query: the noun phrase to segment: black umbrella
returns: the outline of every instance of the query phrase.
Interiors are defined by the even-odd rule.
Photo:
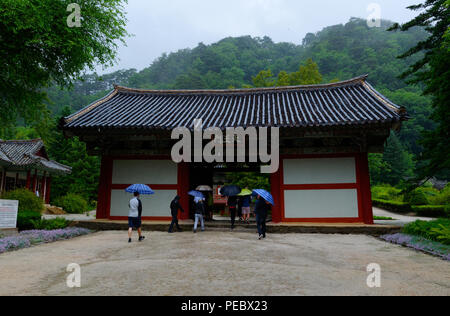
[[[240,191],[242,191],[240,187],[236,185],[229,185],[222,187],[220,190],[220,194],[223,196],[236,196],[242,192]]]

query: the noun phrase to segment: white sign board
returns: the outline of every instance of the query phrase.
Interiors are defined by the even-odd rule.
[[[11,200],[0,200],[0,229],[7,229],[16,228],[17,224],[17,218],[19,201]]]

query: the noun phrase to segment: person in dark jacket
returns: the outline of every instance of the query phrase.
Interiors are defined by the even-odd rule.
[[[204,221],[204,217],[206,213],[206,210],[204,200],[203,198],[195,198],[195,219],[194,228],[193,232],[195,233],[197,232],[198,222],[200,219],[201,223],[201,230],[204,231],[205,231]]]
[[[260,240],[266,238],[266,221],[270,204],[269,202],[265,201],[262,197],[258,195],[257,197],[257,201],[255,207],[255,212],[258,232],[259,236],[258,239]]]
[[[171,203],[170,206],[172,218],[172,220],[171,224],[169,228],[169,233],[173,233],[173,229],[175,224],[178,232],[181,232],[182,230],[180,226],[179,227],[178,216],[178,212],[180,209],[182,213],[184,213],[184,209],[182,207],[180,203],[180,197],[178,196],[177,195]]]
[[[235,221],[237,208],[237,197],[235,196],[229,196],[227,200],[227,205],[229,208],[231,219],[231,229],[234,229],[235,225]]]

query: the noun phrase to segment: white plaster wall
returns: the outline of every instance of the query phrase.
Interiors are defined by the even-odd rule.
[[[357,190],[355,189],[343,190],[285,190],[285,218],[359,218],[358,207]]]
[[[356,167],[355,158],[350,157],[348,158],[330,158],[286,159],[283,161],[284,169],[284,184],[317,184],[340,183],[356,183]]]
[[[148,217],[171,217],[170,210],[170,203],[177,194],[177,190],[159,190],[154,192],[156,193],[150,196],[144,195],[140,196],[143,206],[143,216]],[[129,208],[128,206],[129,200],[134,197],[130,194],[122,190],[112,190],[111,195],[111,216],[128,216]]]
[[[177,164],[176,164],[170,160],[114,160],[113,167],[112,184],[177,184]]]

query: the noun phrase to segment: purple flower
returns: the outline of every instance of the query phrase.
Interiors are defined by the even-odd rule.
[[[407,247],[443,258],[445,260],[450,261],[450,246],[426,239],[422,237],[415,236],[399,233],[395,234],[389,235],[384,235],[380,237],[382,239],[390,243],[401,245]]]
[[[54,242],[60,240],[68,239],[88,234],[92,231],[86,229],[80,228],[65,228],[67,229],[62,229],[50,231],[40,230],[23,231],[17,236],[8,237],[0,239],[0,254],[7,251],[20,249],[29,247],[36,244]]]

